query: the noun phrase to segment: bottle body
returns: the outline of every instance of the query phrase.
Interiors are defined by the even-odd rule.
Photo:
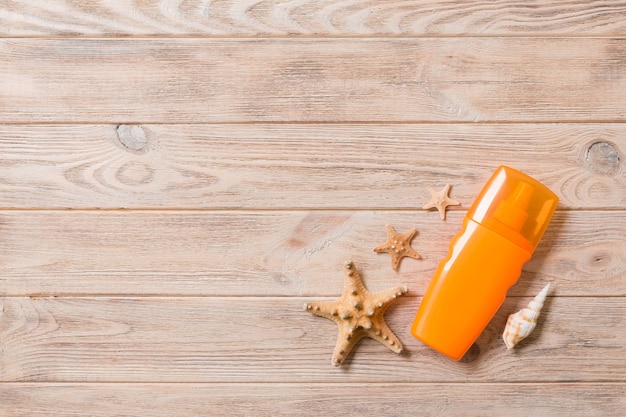
[[[422,301],[411,329],[413,336],[438,351],[455,360],[460,360],[487,325],[503,302],[507,291],[519,278],[523,264],[531,257],[531,253],[468,217],[465,217],[462,229],[451,241],[448,255],[439,265]]]

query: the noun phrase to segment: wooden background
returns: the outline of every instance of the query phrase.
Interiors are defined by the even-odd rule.
[[[0,416],[238,416],[338,415],[624,416],[626,405],[626,1],[476,1],[293,0],[157,1],[1,0],[0,17]],[[562,202],[540,246],[496,317],[462,361],[452,362],[413,339],[408,328],[434,270],[482,184],[499,164],[508,164],[535,176],[558,194]],[[304,301],[338,297],[342,288],[342,262],[353,258],[371,291],[406,283],[411,292],[387,311],[387,321],[407,348],[398,356],[372,340],[363,340],[341,369],[330,365],[337,325],[302,311]],[[500,336],[507,316],[520,308],[549,281],[554,287],[536,331],[513,351],[506,350]],[[423,260],[405,259],[396,274],[387,255],[374,254],[373,247],[385,241],[387,222],[401,231],[419,229],[413,244]],[[427,187],[439,188],[451,182],[452,197],[462,202],[442,222],[436,212],[420,210],[429,198]]]

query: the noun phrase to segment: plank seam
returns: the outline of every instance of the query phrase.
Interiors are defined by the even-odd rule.
[[[357,207],[359,208],[344,207],[322,208],[317,207],[267,208],[248,208],[226,207],[204,208],[163,208],[153,207],[131,208],[50,208],[43,207],[35,208],[24,208],[0,207],[0,215],[2,212],[11,213],[16,212],[59,213],[63,212],[72,213],[107,213],[111,212],[122,213],[140,213],[144,212],[157,213],[169,213],[173,212],[206,214],[214,212],[218,213],[231,212],[240,214],[245,213],[255,214],[264,213],[283,213],[316,212],[328,213],[339,212],[376,212],[405,213],[424,214],[430,211],[416,208]],[[589,212],[625,212],[626,208],[615,207],[559,208],[555,212],[576,212],[580,213]],[[446,213],[454,215],[459,214],[465,215],[468,210],[462,210],[448,209]]]
[[[305,125],[352,126],[371,125],[388,126],[397,125],[401,126],[410,125],[511,125],[559,125],[563,124],[578,125],[600,124],[613,125],[626,124],[626,118],[618,119],[588,119],[582,120],[570,119],[548,120],[486,120],[482,121],[456,120],[443,121],[437,120],[409,120],[393,121],[381,120],[377,121],[359,120],[325,121],[308,120],[278,121],[264,120],[242,121],[238,122],[228,121],[219,122],[203,121],[194,122],[188,121],[170,121],[166,122],[148,121],[117,120],[113,121],[31,121],[27,122],[13,121],[0,121],[0,125],[13,126],[79,126],[84,125],[99,126],[120,125],[118,124],[133,125],[176,126],[181,125],[198,126],[196,125],[217,126],[278,125]]]
[[[140,382],[108,381],[35,381],[31,382],[17,381],[0,381],[0,385],[28,386],[39,385],[69,385],[73,386],[82,385],[109,385],[154,386],[172,385],[209,386],[215,385],[224,386],[270,385],[279,386],[309,385],[314,386],[334,386],[338,387],[367,385],[372,386],[388,387],[390,383],[366,382],[330,382],[314,381],[308,382],[304,381],[284,382],[256,381],[229,382],[225,381],[205,382],[187,382],[183,381],[163,382],[156,381],[152,382],[138,381]],[[460,386],[475,385],[483,386],[520,385],[593,385],[597,384],[618,386],[626,384],[626,380],[606,380],[564,381],[527,381],[523,382],[511,381],[485,382],[476,381],[476,382],[443,381],[435,382],[397,382],[391,383],[394,386],[430,386],[438,384],[445,385],[456,385]]]
[[[197,299],[201,300],[226,299],[251,300],[260,299],[268,300],[275,299],[280,300],[291,299],[296,303],[300,303],[307,300],[317,300],[321,298],[330,300],[337,298],[338,294],[284,295],[232,295],[228,294],[222,295],[200,295],[184,294],[178,295],[173,293],[165,294],[116,293],[84,293],[80,294],[72,293],[57,293],[35,294],[30,294],[18,295],[14,294],[8,295],[0,295],[0,299],[29,298],[35,300],[43,299],[54,300],[105,300],[164,299]],[[626,295],[549,295],[548,298],[573,299],[626,299]],[[507,295],[506,299],[522,299],[533,298],[533,295]],[[403,297],[408,298],[422,298],[424,294],[411,293],[409,292]]]
[[[326,40],[357,39],[374,39],[378,40],[397,39],[480,39],[484,38],[505,39],[616,39],[626,37],[626,33],[600,35],[570,34],[553,34],[547,35],[527,33],[519,34],[444,34],[410,35],[395,34],[385,35],[359,34],[323,35],[316,34],[288,35],[281,34],[273,35],[269,34],[253,35],[165,35],[161,34],[147,35],[128,35],[124,34],[94,35],[21,35],[5,36],[0,34],[0,39],[86,39],[103,40],[146,39],[150,40],[169,39],[193,39],[208,40],[215,39],[224,40],[233,39],[252,40],[275,39],[282,40],[303,39]]]

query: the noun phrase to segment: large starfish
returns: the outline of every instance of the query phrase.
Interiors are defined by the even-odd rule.
[[[427,204],[423,206],[423,209],[437,208],[440,214],[441,219],[444,220],[446,216],[446,207],[452,205],[460,205],[460,202],[452,199],[448,196],[450,189],[450,184],[446,184],[442,190],[438,192],[430,187],[428,189],[431,195],[431,200]]]
[[[390,225],[386,225],[388,237],[387,242],[374,248],[374,251],[380,253],[389,253],[391,256],[392,264],[392,268],[397,271],[399,267],[401,259],[404,257],[410,257],[416,259],[420,259],[421,257],[409,244],[417,232],[414,228],[404,234],[398,234],[396,230]]]
[[[400,353],[404,347],[384,321],[384,314],[386,310],[397,298],[408,291],[405,285],[374,293],[370,293],[362,282],[361,278],[352,261],[347,261],[344,266],[344,286],[341,298],[331,301],[321,301],[306,303],[303,307],[312,314],[335,321],[339,327],[339,333],[332,359],[332,364],[337,367],[344,361],[350,352],[361,338],[368,337],[375,339],[396,353]]]

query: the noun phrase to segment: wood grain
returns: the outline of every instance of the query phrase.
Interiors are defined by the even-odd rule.
[[[71,295],[92,294],[267,296],[338,295],[341,291],[343,262],[351,258],[360,270],[367,285],[377,288],[406,284],[414,295],[423,294],[438,264],[446,255],[451,238],[461,229],[463,212],[448,213],[448,221],[442,222],[436,212],[185,212],[56,212],[17,211],[2,213],[0,241],[0,295]],[[534,295],[548,282],[553,282],[554,294],[580,296],[626,296],[626,218],[621,211],[557,212],[533,258],[526,265],[518,283],[509,290],[511,295]],[[393,272],[389,255],[373,253],[373,248],[386,240],[385,224],[392,224],[400,231],[418,228],[412,247],[423,256],[421,260],[403,259],[398,273]]]
[[[379,125],[256,124],[252,125],[0,125],[0,207],[29,208],[173,208],[366,209],[417,209],[428,200],[427,186],[440,187],[447,182],[453,185],[452,196],[468,207],[498,164],[510,165],[536,177],[559,195],[561,208],[617,209],[626,206],[626,124],[453,124]]]
[[[395,416],[417,415],[424,416],[467,416],[468,411],[484,417],[500,417],[503,409],[509,417],[543,416],[600,417],[621,417],[621,413],[626,407],[626,385],[622,383],[565,383],[535,384],[529,383],[499,384],[447,384],[443,383],[423,384],[394,384],[391,390],[388,384],[372,383],[363,384],[347,383],[312,384],[304,382],[299,384],[48,384],[16,383],[0,385],[0,402],[11,415],[26,415],[60,417],[82,416],[81,410],[89,409],[91,417],[117,416],[146,417],[244,416],[272,417],[281,416],[310,415],[313,409],[317,415],[352,416],[374,415]]]
[[[304,298],[238,298],[168,298],[6,298],[1,300],[3,316],[0,321],[0,380],[18,382],[313,382],[529,382],[625,381],[626,373],[623,363],[626,335],[622,330],[626,324],[626,305],[623,298],[552,297],[544,308],[538,328],[514,350],[507,351],[500,336],[508,315],[526,305],[531,298],[509,297],[477,342],[461,362],[454,362],[420,343],[410,335],[409,328],[419,304],[419,298],[403,298],[387,311],[386,320],[405,346],[406,353],[397,355],[370,338],[362,341],[340,369],[331,366],[330,359],[337,335],[337,324],[303,311]]]
[[[623,79],[626,56],[626,43],[623,38],[563,38],[559,39],[521,38],[366,39],[1,39],[0,43],[3,71],[0,81],[0,122],[162,123],[241,122],[371,122],[556,121],[624,121],[626,117],[626,84]]]
[[[489,35],[493,36],[518,35],[626,35],[626,25],[623,17],[626,12],[626,4],[622,1],[586,1],[562,0],[546,2],[504,0],[494,4],[488,1],[446,1],[442,0],[410,1],[359,0],[347,2],[323,0],[307,0],[292,2],[273,0],[242,1],[238,0],[190,2],[176,1],[142,2],[123,0],[112,2],[86,2],[78,0],[49,0],[44,3],[34,0],[5,3],[0,8],[0,36],[111,35],[177,36],[184,35],[221,36],[296,35],[335,36],[376,35]]]

